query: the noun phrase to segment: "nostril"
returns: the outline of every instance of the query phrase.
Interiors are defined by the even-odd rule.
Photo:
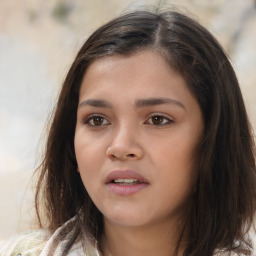
[[[106,155],[107,157],[112,159],[113,160],[118,160],[116,159],[123,160],[134,160],[139,159],[141,158],[143,154],[142,149],[138,146],[131,146],[123,143],[121,144],[117,144],[108,146],[106,150]]]

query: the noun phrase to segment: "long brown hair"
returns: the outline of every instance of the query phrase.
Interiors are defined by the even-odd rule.
[[[248,250],[243,253],[250,255],[250,244],[245,235],[251,226],[256,209],[256,184],[255,147],[242,96],[236,76],[228,58],[223,49],[212,35],[203,27],[194,20],[178,12],[168,11],[159,13],[148,11],[136,11],[117,18],[101,27],[89,37],[78,53],[71,67],[63,84],[56,106],[48,137],[44,159],[39,169],[40,173],[36,195],[36,207],[40,224],[54,231],[73,217],[73,224],[66,228],[67,233],[73,232],[66,247],[67,252],[75,241],[84,237],[97,241],[103,232],[102,215],[95,206],[86,191],[77,170],[77,164],[74,149],[74,138],[79,92],[82,79],[87,68],[91,63],[100,58],[113,55],[127,56],[144,49],[152,49],[162,55],[174,69],[184,77],[188,87],[199,103],[203,114],[205,126],[204,136],[199,148],[198,179],[188,213],[189,234],[184,256],[213,255],[215,250],[231,251],[242,249],[244,245],[248,245]]]

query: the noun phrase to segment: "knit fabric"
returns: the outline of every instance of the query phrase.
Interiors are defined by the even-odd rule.
[[[66,239],[57,244],[56,248],[54,249],[54,253],[50,253],[50,249],[58,236],[65,226],[72,221],[72,219],[59,228],[51,235],[49,231],[43,229],[32,231],[27,232],[13,237],[6,242],[0,245],[0,256],[47,256],[51,255],[58,256],[62,255],[66,242],[71,238],[67,235]],[[69,256],[82,256],[80,255],[89,256],[100,256],[99,252],[93,247],[86,251],[86,254],[84,251],[81,242],[76,242],[72,247],[66,255]],[[240,256],[245,255],[243,252],[231,253],[216,251],[215,256]],[[255,256],[256,254],[253,253],[253,256]]]
[[[51,255],[58,256],[62,255],[66,242],[70,239],[69,235],[67,235],[66,239],[57,244],[53,253],[50,250],[56,239],[68,223],[72,222],[72,219],[59,228],[51,235],[49,231],[43,229],[32,231],[27,232],[13,237],[4,243],[0,245],[0,256],[47,256]],[[67,256],[82,256],[80,255],[89,256],[99,256],[98,251],[92,247],[85,252],[84,251],[81,243],[77,241],[68,252]]]
[[[45,230],[38,230],[36,231],[31,231],[21,234],[15,236],[10,239],[1,245],[0,250],[0,256],[38,256],[42,250],[49,236],[49,233]]]

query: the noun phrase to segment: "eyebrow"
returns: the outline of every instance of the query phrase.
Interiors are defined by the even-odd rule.
[[[185,106],[179,101],[173,99],[167,98],[149,98],[145,99],[141,99],[137,100],[136,101],[135,105],[138,107],[144,107],[157,105],[168,104],[174,104],[184,109],[185,109]]]
[[[98,99],[89,99],[87,100],[86,100],[80,103],[79,106],[80,107],[88,105],[90,106],[104,108],[112,108],[112,105],[108,102],[104,100]]]
[[[140,108],[158,105],[167,104],[173,104],[178,106],[182,108],[183,109],[185,109],[185,106],[179,101],[173,99],[167,98],[163,98],[155,97],[157,98],[152,98],[140,99],[136,100],[135,105],[136,107]],[[79,104],[79,107],[86,106],[86,105],[95,107],[104,108],[113,108],[112,104],[104,100],[100,99],[89,99],[84,101]]]

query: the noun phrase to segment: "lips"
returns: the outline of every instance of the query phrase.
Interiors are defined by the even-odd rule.
[[[127,196],[136,193],[145,188],[149,185],[149,183],[143,176],[136,172],[132,170],[116,170],[112,172],[106,177],[106,182],[105,182],[110,191],[118,195]]]
[[[110,172],[106,179],[106,183],[111,183],[118,179],[123,180],[121,179],[132,180],[130,179],[136,180],[140,183],[148,183],[148,182],[143,176],[136,172],[132,170],[118,170]]]

